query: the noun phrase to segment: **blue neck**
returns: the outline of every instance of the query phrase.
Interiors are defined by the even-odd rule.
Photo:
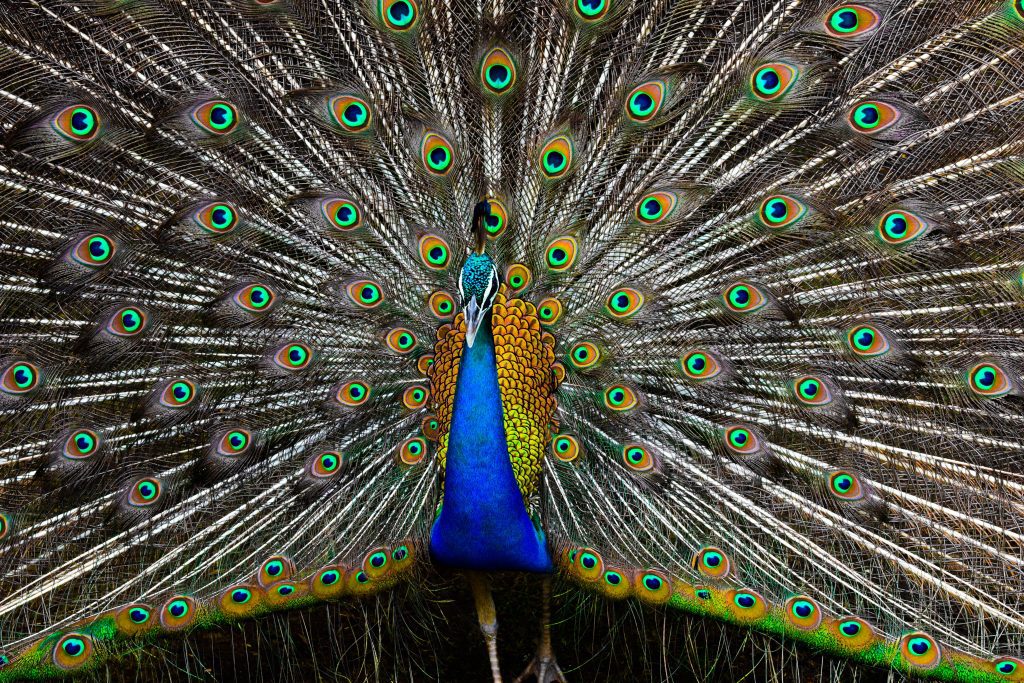
[[[443,507],[431,530],[430,551],[438,563],[463,569],[492,570],[550,571],[552,567],[543,532],[535,527],[526,509],[512,469],[504,428],[503,414],[489,314],[477,334],[473,347],[464,346],[458,374],[446,459]]]

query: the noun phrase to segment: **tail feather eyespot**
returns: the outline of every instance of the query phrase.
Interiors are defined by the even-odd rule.
[[[487,91],[495,95],[502,95],[509,92],[515,86],[517,73],[515,64],[509,53],[501,47],[495,47],[487,53],[481,63],[480,70],[480,76],[482,84]]]
[[[566,135],[559,135],[548,141],[542,148],[539,154],[538,163],[543,176],[549,180],[556,180],[565,176],[572,167],[574,150],[572,140]]]
[[[224,136],[234,131],[239,126],[239,115],[236,107],[230,102],[223,100],[209,100],[198,105],[191,111],[191,119],[200,129],[213,136]]]
[[[204,231],[213,235],[222,235],[232,232],[239,223],[239,212],[233,203],[222,201],[207,203],[193,213],[193,221]]]
[[[52,661],[59,668],[66,671],[80,669],[90,662],[95,652],[95,646],[92,638],[88,634],[73,632],[61,636],[55,645],[52,652]]]
[[[452,144],[443,136],[439,133],[429,132],[424,136],[421,146],[421,155],[424,168],[431,174],[437,176],[446,176],[451,170],[454,164],[455,150]]]
[[[625,109],[627,117],[634,123],[646,123],[652,120],[660,110],[666,94],[666,84],[659,80],[654,80],[642,84],[634,88],[627,97]]]
[[[96,139],[101,129],[101,119],[99,114],[93,107],[83,104],[76,104],[63,109],[54,116],[52,123],[54,130],[67,140],[78,143],[90,142]]]
[[[933,669],[942,662],[942,653],[938,642],[928,634],[921,632],[912,632],[904,635],[900,641],[900,651],[903,661],[915,669]]]
[[[69,252],[72,259],[76,262],[92,270],[97,270],[111,263],[117,251],[117,244],[108,236],[99,232],[89,234],[79,240]]]
[[[0,375],[0,391],[13,395],[27,394],[37,388],[41,380],[41,375],[38,367],[32,363],[25,361],[16,361],[8,364]]]
[[[700,549],[694,556],[691,561],[691,565],[700,573],[712,579],[720,580],[730,575],[732,568],[731,562],[727,554],[719,548],[714,546],[710,546]]]
[[[198,602],[190,596],[179,595],[171,598],[163,605],[160,611],[160,623],[163,628],[169,631],[177,631],[182,630],[194,623],[198,615]]]
[[[559,460],[563,462],[571,462],[577,459],[583,453],[578,440],[575,436],[568,434],[561,434],[552,439],[551,449],[554,456]]]
[[[358,229],[362,224],[362,213],[357,203],[353,200],[345,198],[330,198],[324,200],[320,203],[322,215],[327,225],[336,230],[343,232],[348,232]]]
[[[873,136],[895,125],[901,117],[900,111],[894,106],[885,102],[873,100],[860,103],[851,108],[847,116],[847,123],[854,132],[865,135]]]
[[[379,0],[379,14],[385,27],[393,31],[402,33],[410,31],[418,22],[420,14],[419,4],[414,0]]]
[[[876,28],[881,20],[880,15],[870,8],[863,5],[853,4],[843,4],[833,10],[826,15],[824,25],[825,31],[833,37],[847,39],[865,34]]]
[[[328,105],[331,121],[342,131],[349,133],[358,133],[366,130],[372,124],[372,109],[366,101],[353,95],[338,95],[329,100]]]
[[[770,102],[782,99],[793,86],[799,77],[800,73],[797,67],[781,62],[764,64],[754,70],[750,79],[750,90],[754,97],[761,101]]]

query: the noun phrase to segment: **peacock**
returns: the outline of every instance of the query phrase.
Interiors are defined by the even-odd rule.
[[[1024,2],[1005,0],[8,0],[0,23],[0,681],[103,675],[213,633],[280,629],[290,616],[384,605],[400,593],[435,615],[431,632],[467,620],[495,683],[527,663],[519,680],[570,681],[577,663],[552,634],[587,626],[558,616],[561,602],[627,610],[651,639],[648,615],[682,614],[895,676],[962,682],[1024,681]],[[499,623],[532,623],[539,643],[499,640]],[[432,674],[414,667],[374,673],[383,680],[427,680]],[[499,596],[514,584],[530,598],[505,605]]]

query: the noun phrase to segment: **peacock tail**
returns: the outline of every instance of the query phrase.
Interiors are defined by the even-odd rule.
[[[379,599],[400,585],[422,595],[439,570],[550,570],[595,601],[625,600],[723,622],[848,660],[945,682],[1024,681],[1024,60],[1022,0],[486,0],[9,0],[0,15],[0,682],[97,672],[194,634],[326,604]]]

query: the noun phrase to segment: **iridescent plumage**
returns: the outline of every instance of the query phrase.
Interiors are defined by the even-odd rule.
[[[470,611],[451,606],[467,576],[495,675],[531,647],[495,638],[538,616],[545,625],[529,674],[549,682],[576,663],[586,677],[684,678],[698,651],[740,678],[760,670],[704,634],[719,622],[772,647],[829,655],[826,678],[842,679],[844,661],[937,681],[1024,681],[1024,391],[1024,201],[1024,7],[1019,0],[653,0],[51,0],[12,0],[0,17],[0,681],[116,671],[126,663],[208,675],[198,639],[249,632],[288,644],[211,648],[218,662],[248,655],[286,679],[322,676],[324,662],[358,662],[351,679],[455,678],[466,653],[448,643]],[[336,628],[337,615],[356,616],[356,628]],[[326,628],[306,628],[314,614],[328,614]]]

